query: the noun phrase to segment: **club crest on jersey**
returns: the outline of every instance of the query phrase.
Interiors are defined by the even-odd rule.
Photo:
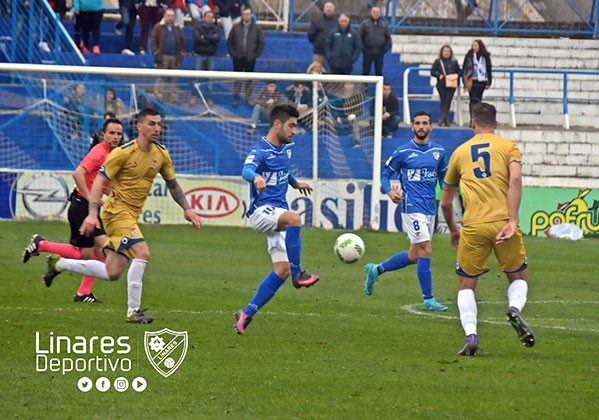
[[[131,231],[131,235],[133,236],[137,236],[138,235],[138,231],[136,229],[132,229]]]
[[[438,160],[440,157],[440,153],[438,152],[433,152],[433,154],[432,155],[435,160]]]
[[[292,156],[292,150],[290,149],[287,150],[287,155],[290,160]]]
[[[151,169],[157,169],[158,165],[158,163],[155,159],[152,163],[151,167],[153,168]]]
[[[164,377],[167,377],[174,373],[183,362],[188,348],[188,336],[187,331],[179,332],[165,328],[161,330],[152,332],[147,330],[144,334],[144,344],[145,352],[149,362],[156,370],[160,374]]]

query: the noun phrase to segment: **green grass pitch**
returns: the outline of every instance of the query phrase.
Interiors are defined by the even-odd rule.
[[[123,322],[126,309],[126,276],[115,282],[96,281],[94,292],[106,302],[98,305],[75,303],[71,300],[81,277],[62,273],[48,289],[40,281],[46,258],[34,257],[24,266],[20,254],[34,232],[56,241],[68,241],[68,225],[57,223],[0,222],[0,329],[2,340],[2,367],[0,371],[0,418],[112,418],[135,419],[288,418],[311,419],[596,418],[599,407],[599,280],[596,274],[599,243],[596,239],[572,242],[526,237],[530,268],[529,301],[523,313],[538,337],[534,349],[524,348],[505,319],[507,282],[492,258],[491,271],[481,279],[478,288],[480,352],[474,359],[455,356],[464,342],[456,305],[455,253],[444,234],[434,238],[433,269],[435,296],[451,308],[444,314],[421,314],[421,299],[414,266],[381,276],[370,298],[363,293],[363,265],[369,261],[378,262],[408,245],[404,234],[359,232],[366,244],[366,253],[360,262],[346,266],[333,256],[332,245],[340,232],[311,229],[303,231],[303,264],[309,271],[319,273],[321,280],[314,288],[297,290],[287,283],[256,317],[243,337],[233,331],[233,312],[245,306],[270,267],[265,238],[249,229],[207,227],[197,231],[188,226],[143,226],[152,254],[144,280],[143,305],[156,320],[152,325],[133,325]],[[45,335],[130,337],[132,368],[130,372],[36,372],[35,331]],[[144,332],[166,328],[189,333],[187,357],[174,374],[164,379],[148,363],[143,348]],[[143,376],[149,384],[145,392],[78,391],[76,381],[84,374],[92,379]]]

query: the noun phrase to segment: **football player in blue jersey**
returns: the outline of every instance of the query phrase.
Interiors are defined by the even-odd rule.
[[[401,206],[402,226],[410,241],[410,249],[395,254],[380,264],[367,263],[365,267],[366,275],[364,290],[368,296],[372,294],[374,284],[383,273],[400,269],[412,264],[417,264],[417,275],[424,300],[423,309],[431,311],[447,311],[447,307],[439,303],[433,296],[431,263],[432,249],[432,240],[436,211],[435,189],[437,183],[442,184],[447,167],[446,153],[443,147],[428,140],[431,129],[431,118],[428,113],[421,111],[414,114],[412,127],[415,137],[408,142],[399,146],[387,160],[381,175],[381,184],[383,190],[393,202]],[[392,186],[390,181],[393,176],[398,176],[401,186]]]
[[[289,184],[306,196],[312,192],[312,188],[308,183],[297,181],[290,170],[292,154],[294,148],[293,137],[296,133],[298,112],[293,105],[280,105],[274,107],[270,114],[270,127],[267,136],[260,139],[251,149],[245,160],[241,176],[250,183],[250,204],[247,213],[251,226],[257,231],[266,234],[269,254],[273,263],[273,269],[261,282],[254,296],[245,308],[235,313],[236,322],[235,327],[237,333],[243,335],[256,312],[270,300],[290,275],[294,288],[309,287],[318,282],[319,277],[301,270],[300,259],[302,244],[300,234],[302,223],[300,215],[290,211],[286,199],[286,195]]]

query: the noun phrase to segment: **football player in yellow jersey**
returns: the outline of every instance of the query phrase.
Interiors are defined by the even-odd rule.
[[[501,269],[506,273],[509,284],[507,292],[508,306],[507,317],[523,345],[533,347],[536,340],[534,334],[520,314],[526,302],[528,289],[527,276],[527,260],[521,231],[518,225],[518,213],[522,192],[521,161],[520,151],[515,144],[494,134],[497,125],[495,106],[482,102],[472,106],[472,124],[475,136],[457,148],[451,156],[444,182],[441,204],[451,235],[451,244],[458,247],[456,270],[459,286],[457,301],[461,322],[466,335],[466,343],[457,355],[475,355],[479,345],[477,333],[477,308],[475,298],[475,291],[479,277],[488,271],[487,262],[493,249]],[[461,232],[455,221],[452,204],[459,184],[461,188],[465,210]]]
[[[157,142],[162,126],[161,116],[154,109],[144,109],[137,115],[136,126],[139,134],[136,139],[112,151],[109,155],[93,184],[89,197],[89,211],[79,230],[82,234],[89,235],[100,225],[98,215],[104,186],[110,186],[110,193],[102,213],[106,234],[108,238],[104,246],[106,257],[105,263],[94,260],[75,260],[62,258],[52,255],[48,257],[48,268],[43,279],[48,287],[61,271],[70,271],[105,279],[114,280],[118,279],[132,259],[127,275],[128,291],[128,308],[126,320],[129,322],[147,324],[152,322],[153,318],[148,317],[140,310],[144,269],[149,261],[150,251],[137,224],[138,218],[155,176],[160,173],[164,179],[174,200],[184,209],[184,218],[197,227],[202,227],[203,221],[190,207],[180,186],[175,178],[174,166],[167,150]]]

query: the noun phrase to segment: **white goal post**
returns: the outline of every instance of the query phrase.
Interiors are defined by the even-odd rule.
[[[362,87],[369,101],[363,108],[369,107],[368,112],[364,112],[359,129],[367,139],[361,150],[371,163],[370,176],[362,181],[371,185],[369,199],[364,198],[364,215],[356,218],[356,223],[352,226],[337,225],[321,218],[320,212],[312,211],[310,225],[318,227],[355,229],[364,228],[380,229],[381,202],[387,199],[380,191],[382,114],[383,78],[379,76],[331,75],[299,73],[292,74],[272,73],[247,73],[212,71],[171,70],[136,68],[118,68],[0,63],[0,76],[12,77],[32,86],[28,89],[33,97],[30,107],[35,105],[36,101],[51,102],[47,79],[53,79],[53,86],[57,85],[56,79],[62,80],[64,86],[80,83],[93,85],[95,79],[109,78],[132,84],[133,88],[123,88],[131,91],[129,109],[137,111],[138,107],[135,97],[135,82],[154,86],[155,80],[171,78],[180,82],[185,81],[196,88],[197,100],[204,103],[203,116],[207,118],[221,119],[219,125],[238,125],[241,121],[233,116],[223,117],[211,109],[210,102],[203,93],[203,87],[226,85],[226,90],[235,83],[250,80],[260,83],[271,81],[292,83],[301,82],[312,88],[311,120],[307,124],[312,124],[311,137],[312,145],[311,174],[299,177],[311,179],[314,189],[312,200],[315,209],[320,205],[327,182],[321,178],[322,165],[333,165],[319,155],[319,144],[322,140],[322,130],[335,130],[339,127],[326,127],[337,122],[334,116],[331,123],[323,120],[323,115],[319,111],[319,103],[323,101],[319,94],[319,85],[341,85],[351,83]],[[185,175],[214,176],[218,178],[220,174],[193,170],[194,165],[200,169],[203,158],[201,150],[194,151],[183,148],[181,152],[190,163],[190,168],[182,171],[176,164],[176,171]],[[168,110],[177,112],[177,121],[192,121],[195,117],[191,109],[186,114],[186,108],[179,103]],[[352,155],[347,155],[340,161],[344,165],[353,166]],[[87,150],[83,148],[73,155],[72,162],[76,161]],[[0,158],[0,169],[20,169],[5,165]],[[4,124],[6,133],[0,132],[0,136],[10,134],[11,127]],[[167,148],[177,147],[176,139],[167,143]],[[67,152],[71,152],[69,144],[60,144]],[[329,152],[327,159],[335,159],[334,152]],[[240,128],[230,134],[241,136]],[[218,143],[219,139],[204,139],[212,143]],[[116,85],[113,80],[106,85]],[[192,155],[200,155],[191,160]]]

